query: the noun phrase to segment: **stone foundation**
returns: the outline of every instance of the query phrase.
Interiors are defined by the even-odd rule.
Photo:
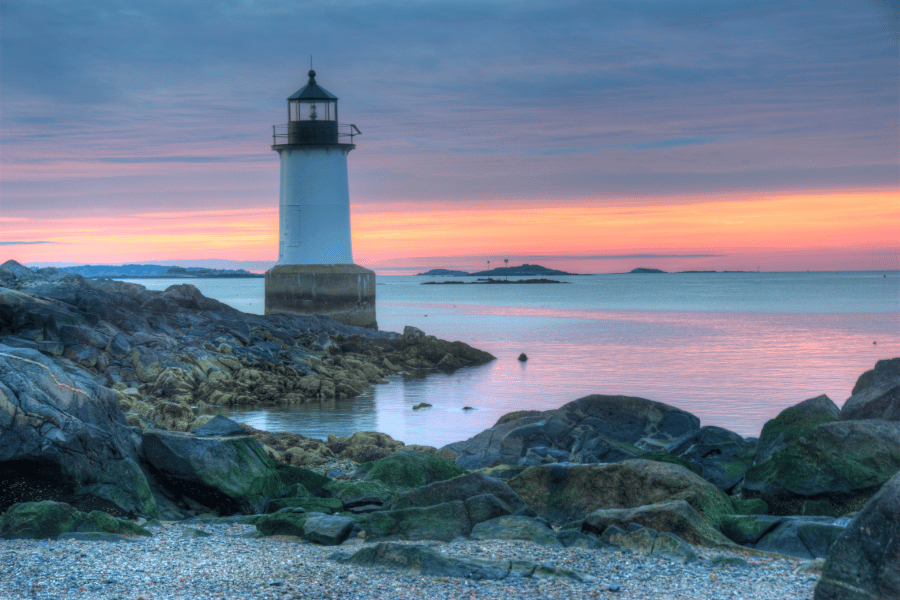
[[[327,315],[344,324],[377,329],[375,306],[376,293],[375,272],[354,264],[338,264],[334,265],[277,265],[265,273],[265,314]]]

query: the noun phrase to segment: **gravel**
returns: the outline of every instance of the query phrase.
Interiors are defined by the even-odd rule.
[[[194,521],[149,527],[155,536],[119,542],[68,540],[0,540],[0,600],[40,599],[45,600],[98,599],[144,600],[267,599],[428,599],[487,598],[507,599],[608,598],[612,599],[811,600],[818,576],[807,561],[696,548],[701,560],[686,564],[619,551],[545,547],[529,542],[497,540],[462,540],[449,543],[420,542],[449,555],[501,560],[524,560],[579,572],[594,578],[586,583],[523,579],[480,581],[443,577],[423,577],[406,572],[346,566],[328,558],[337,551],[351,553],[364,546],[363,540],[353,539],[338,547],[321,547],[293,537],[257,538],[255,527],[241,523],[205,524]],[[189,537],[189,529],[204,530],[210,537]]]

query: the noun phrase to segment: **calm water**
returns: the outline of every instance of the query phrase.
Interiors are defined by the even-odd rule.
[[[445,339],[460,340],[495,354],[497,360],[485,366],[408,381],[396,379],[352,400],[310,403],[289,409],[238,411],[229,416],[263,429],[294,432],[321,438],[364,430],[382,431],[406,442],[439,446],[477,434],[510,410],[551,409],[590,393],[635,395],[670,404],[696,414],[704,425],[721,425],[746,436],[758,434],[763,424],[784,408],[825,392],[841,407],[858,377],[879,359],[900,356],[900,272],[870,272],[603,275],[561,278],[567,285],[482,286],[420,285],[426,277],[380,276],[377,282],[379,328],[400,332],[408,324]],[[192,280],[203,293],[247,312],[263,313],[263,279]],[[157,290],[185,280],[149,280],[132,280]],[[421,401],[434,407],[413,412],[412,408]],[[530,359],[523,364],[516,359],[524,351]]]

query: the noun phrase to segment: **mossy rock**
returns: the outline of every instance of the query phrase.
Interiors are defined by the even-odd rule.
[[[607,464],[555,464],[530,467],[510,481],[509,485],[536,514],[555,523],[562,523],[583,518],[596,510],[606,508],[632,508],[679,499],[685,500],[711,523],[718,523],[721,516],[735,512],[731,499],[725,493],[690,470],[679,465],[639,459]]]
[[[133,522],[123,519],[117,519],[104,512],[95,510],[86,514],[79,513],[78,523],[75,530],[85,532],[92,531],[126,535],[145,536],[152,536],[151,532]]]
[[[767,502],[771,513],[781,515],[802,514],[804,502],[826,500],[834,506],[834,515],[860,509],[865,502],[885,482],[900,469],[900,423],[880,420],[861,420],[857,421],[842,421],[823,424],[788,446],[774,453],[770,459],[749,469],[746,474],[743,489],[743,496],[761,498]]]
[[[54,538],[61,534],[73,531],[78,521],[79,514],[83,514],[70,505],[64,503],[51,501],[15,503],[4,514],[3,528],[0,532],[0,537],[10,539],[43,539]]]
[[[472,472],[479,473],[505,481],[508,481],[524,471],[528,467],[524,466],[514,466],[501,464],[495,466],[478,469]]]
[[[4,516],[0,536],[4,538],[37,539],[55,538],[63,534],[74,532],[96,532],[130,536],[152,536],[151,532],[128,520],[117,519],[102,511],[80,512],[68,504],[50,501],[17,503],[8,509]]]
[[[720,527],[723,534],[736,543],[744,545],[753,544],[760,540],[764,535],[773,530],[782,522],[784,518],[765,515],[731,515],[723,518]]]
[[[822,395],[784,409],[774,418],[764,424],[757,443],[756,462],[760,463],[766,461],[776,452],[811,432],[821,424],[840,420],[840,410],[828,396]]]
[[[331,494],[333,497],[345,502],[365,497],[378,497],[386,499],[392,495],[393,490],[384,483],[377,480],[361,480],[339,481],[333,480],[324,486],[324,490]]]
[[[304,526],[305,522],[309,516],[309,513],[303,512],[295,512],[290,508],[285,508],[273,514],[267,515],[262,515],[257,518],[255,524],[258,532],[263,535],[267,536],[276,535],[285,535],[302,536],[304,532]]]
[[[734,499],[733,497],[732,501],[735,507],[736,514],[745,515],[764,515],[768,513],[768,506],[766,502],[760,498],[742,499]]]
[[[308,512],[318,512],[326,514],[330,514],[343,510],[343,504],[340,499],[332,498],[326,498],[308,497],[306,498],[283,498],[270,501],[268,508],[269,513],[274,513],[286,508],[301,508]]]
[[[699,476],[702,476],[702,471],[701,467],[680,457],[669,454],[665,452],[648,452],[639,456],[640,459],[649,460],[665,463],[676,464],[681,466],[693,472]]]
[[[299,483],[295,483],[287,487],[284,497],[287,498],[302,498],[313,497],[313,495],[303,484]]]
[[[353,479],[363,479],[369,481],[379,481],[394,490],[414,488],[466,474],[467,470],[435,454],[412,451],[401,451],[377,461],[360,465]]]
[[[282,481],[288,488],[295,484],[300,484],[311,494],[315,496],[321,496],[325,495],[324,486],[333,480],[332,479],[305,468],[294,466],[278,464],[276,469]]]

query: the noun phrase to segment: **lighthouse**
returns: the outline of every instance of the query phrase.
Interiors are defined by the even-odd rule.
[[[354,148],[353,137],[361,132],[354,125],[338,126],[338,98],[317,84],[315,71],[309,70],[307,84],[287,99],[288,119],[287,125],[273,126],[273,148],[280,156],[279,245],[277,264],[265,274],[265,314],[327,315],[345,324],[377,328],[375,309],[375,273],[353,263],[351,237],[347,157]]]

